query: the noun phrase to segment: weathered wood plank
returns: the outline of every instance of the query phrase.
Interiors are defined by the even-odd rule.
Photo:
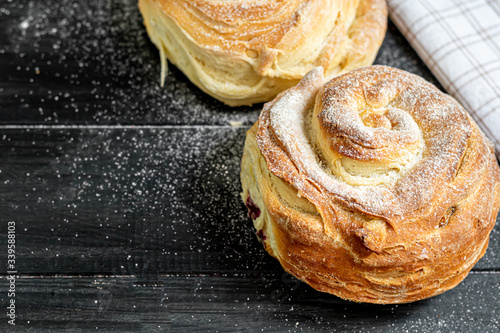
[[[244,271],[273,266],[273,261],[261,260],[266,257],[250,229],[245,210],[239,196],[239,160],[246,128],[203,128],[176,129],[89,129],[47,130],[43,129],[5,130],[0,134],[0,199],[3,203],[2,221],[16,221],[19,254],[18,259],[19,271],[28,274],[126,274],[153,275],[162,272],[183,272]],[[0,240],[1,249],[6,241],[6,224],[2,222]]]
[[[245,209],[240,199],[239,165],[246,128],[216,127],[196,127],[172,128],[142,128],[4,129],[0,131],[0,200],[3,204],[0,231],[0,250],[6,246],[6,221],[15,221],[17,230],[19,273],[24,274],[102,274],[152,276],[163,273],[188,273],[281,272],[278,263],[265,253],[253,234]],[[492,271],[500,269],[500,227],[498,223],[491,237],[490,249],[474,269]],[[5,262],[5,256],[0,254],[0,266]]]
[[[163,276],[153,280],[142,279],[134,277],[82,278],[17,278],[16,283],[16,328],[20,331],[86,331],[99,329],[111,332],[257,332],[309,332],[313,331],[346,332],[497,332],[500,328],[500,301],[498,297],[500,290],[500,274],[473,273],[456,288],[434,298],[410,304],[380,306],[347,302],[336,297],[318,292],[285,274],[276,273],[265,275],[215,276]],[[0,322],[0,330],[11,328],[4,317]],[[0,289],[6,291],[7,285],[6,279],[0,279]],[[3,305],[8,299],[3,292],[0,297]]]
[[[299,332],[303,331],[390,332],[499,332],[500,239],[498,222],[492,234],[489,251],[465,281],[453,290],[432,299],[407,305],[379,306],[354,304],[315,291],[285,274],[277,262],[266,254],[254,236],[239,196],[239,164],[246,127],[223,127],[233,122],[249,125],[255,121],[261,106],[229,108],[205,95],[171,65],[164,89],[159,84],[159,60],[157,51],[147,38],[135,0],[116,0],[112,1],[49,0],[45,1],[10,1],[0,5],[0,124],[126,124],[133,125],[150,124],[175,125],[163,128],[104,127],[86,128],[0,128],[0,267],[6,267],[7,221],[16,222],[16,267],[20,275],[16,280],[16,328],[7,324],[7,316],[0,320],[0,332],[86,332],[98,329],[111,332]],[[435,79],[394,26],[390,22],[387,36],[375,62],[400,68],[416,73],[435,83]],[[3,274],[0,280],[0,300],[4,310],[8,300],[8,281]]]
[[[0,17],[0,41],[0,122],[15,124],[43,123],[48,124],[83,124],[211,124],[226,125],[233,121],[249,125],[255,121],[262,106],[230,108],[209,97],[193,85],[172,65],[163,88],[159,85],[160,62],[158,52],[148,38],[135,0],[109,1],[47,0],[43,1],[5,2]],[[375,63],[393,66],[413,72],[435,82],[434,77],[391,22],[384,42]]]

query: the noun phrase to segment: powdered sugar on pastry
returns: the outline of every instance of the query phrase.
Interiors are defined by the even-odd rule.
[[[387,8],[385,0],[357,0],[353,1],[325,0],[312,1],[302,0],[277,1],[273,0],[245,0],[225,1],[203,0],[139,0],[139,6],[150,38],[160,51],[162,59],[166,58],[182,70],[192,82],[209,94],[229,105],[245,105],[270,100],[280,92],[296,84],[308,71],[317,66],[322,66],[328,78],[357,67],[371,64],[384,38],[387,22]],[[167,63],[161,62],[164,69]]]
[[[417,76],[385,66],[371,66],[352,71],[323,84],[322,69],[314,69],[295,87],[284,92],[271,102],[265,105],[258,122],[249,132],[245,152],[242,162],[242,184],[258,195],[265,218],[259,221],[261,228],[272,231],[265,243],[273,244],[271,254],[279,259],[285,269],[316,288],[348,299],[377,303],[402,303],[430,297],[451,288],[461,281],[484,253],[500,204],[500,172],[490,144],[467,113],[457,102]],[[255,178],[245,176],[251,168]],[[258,160],[258,168],[248,165]]]

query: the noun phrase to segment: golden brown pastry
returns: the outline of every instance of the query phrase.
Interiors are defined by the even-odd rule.
[[[166,73],[166,59],[176,65],[191,81],[205,92],[229,105],[236,106],[271,100],[278,93],[296,84],[308,71],[317,66],[322,66],[328,78],[355,68],[372,63],[385,35],[387,16],[386,0],[232,0],[139,0],[139,6],[150,38],[160,51],[162,66],[162,83]]]
[[[242,196],[267,251],[279,260],[286,271],[315,288],[353,301],[376,303],[406,303],[434,296],[456,286],[485,253],[500,204],[500,171],[491,144],[464,109],[452,98],[417,76],[390,67],[370,66],[351,71],[324,84],[321,68],[314,69],[295,87],[284,92],[264,106],[258,122],[248,131],[241,165]]]

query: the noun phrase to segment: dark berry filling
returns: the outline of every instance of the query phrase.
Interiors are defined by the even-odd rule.
[[[248,196],[248,197],[245,204],[248,209],[248,217],[252,218],[254,220],[258,218],[260,216],[261,212],[257,205],[254,203],[250,196]]]
[[[256,234],[261,240],[266,240],[267,237],[265,235],[263,231],[263,229],[261,229],[257,231]]]

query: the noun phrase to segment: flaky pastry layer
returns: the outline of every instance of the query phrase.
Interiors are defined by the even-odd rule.
[[[328,78],[355,68],[371,64],[383,40],[386,31],[387,11],[385,0],[292,0],[286,1],[264,0],[139,0],[139,6],[150,38],[160,51],[162,66],[162,83],[166,72],[166,59],[176,65],[196,85],[205,92],[231,106],[251,104],[271,100],[278,93],[296,84],[308,71],[317,66],[322,66]]]
[[[264,106],[258,122],[248,131],[241,165],[242,197],[252,213],[255,227],[268,252],[280,261],[285,270],[315,288],[353,301],[385,304],[412,302],[439,294],[457,285],[484,254],[500,205],[500,170],[491,144],[464,109],[453,99],[419,77],[400,70],[383,66],[371,66],[358,69],[335,78],[325,84],[321,68],[312,70],[297,86],[286,91]]]

